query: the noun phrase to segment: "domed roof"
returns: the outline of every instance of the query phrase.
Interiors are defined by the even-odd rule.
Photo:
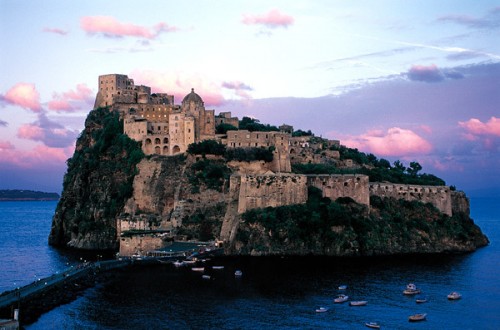
[[[185,96],[182,102],[184,105],[184,103],[188,103],[192,101],[196,103],[200,103],[203,104],[203,100],[202,99],[199,95],[194,92],[194,88],[192,88],[190,93]]]

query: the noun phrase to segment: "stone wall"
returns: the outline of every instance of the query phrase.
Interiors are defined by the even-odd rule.
[[[232,176],[230,180],[230,189],[237,189],[239,186],[238,209],[239,215],[250,209],[256,208],[275,207],[296,204],[302,204],[306,202],[308,197],[307,192],[307,180],[306,176],[297,174],[278,174],[274,175],[250,175]]]
[[[162,248],[165,244],[163,239],[160,235],[156,236],[146,235],[137,235],[130,237],[121,237],[119,246],[120,246],[119,252],[121,256],[131,256],[135,254],[145,255],[150,251],[156,250]]]
[[[452,215],[452,201],[450,188],[447,186],[435,186],[411,185],[373,182],[375,183],[370,183],[370,195],[382,197],[391,197],[397,199],[402,199],[410,201],[417,200],[426,203],[431,203],[442,212],[450,216]]]
[[[369,178],[365,175],[307,175],[307,182],[308,186],[312,186],[321,190],[323,197],[327,197],[334,201],[338,198],[343,197],[350,197],[358,203],[366,205],[369,205]]]

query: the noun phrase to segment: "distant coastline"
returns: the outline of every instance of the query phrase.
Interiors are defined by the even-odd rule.
[[[60,196],[59,194],[55,193],[44,192],[28,190],[0,190],[0,202],[3,201],[52,201],[59,200]]]

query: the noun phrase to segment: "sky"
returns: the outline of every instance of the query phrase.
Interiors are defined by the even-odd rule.
[[[296,129],[311,130],[318,136],[339,140],[344,145],[393,161],[400,160],[405,164],[417,160],[423,167],[422,172],[434,174],[472,196],[491,193],[500,194],[500,34],[500,1],[431,0],[409,1],[382,0],[274,1],[265,0],[117,1],[46,1],[0,0],[0,189],[27,189],[60,192],[67,159],[72,156],[77,138],[83,129],[86,116],[93,107],[99,75],[115,73],[128,75],[138,85],[152,86],[153,91],[174,94],[176,104],[193,89],[203,98],[206,108],[231,112],[238,117],[249,116],[273,125],[290,124]]]

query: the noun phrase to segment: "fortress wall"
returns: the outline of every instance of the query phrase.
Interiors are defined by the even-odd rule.
[[[248,210],[255,208],[276,207],[295,204],[302,204],[306,202],[308,197],[307,192],[307,179],[305,175],[291,174],[278,174],[276,175],[242,175],[238,177],[232,177],[230,183],[231,187],[231,191],[239,185],[238,213],[243,213]]]
[[[307,175],[307,182],[308,186],[312,186],[321,190],[323,197],[327,197],[334,201],[340,197],[350,197],[358,203],[366,205],[369,205],[369,178],[365,175]]]
[[[453,214],[460,213],[465,213],[466,215],[470,215],[470,202],[466,195],[463,191],[451,191],[451,195],[452,211]]]
[[[165,243],[161,237],[157,237],[146,235],[137,235],[130,237],[120,237],[120,243],[119,254],[122,256],[131,256],[137,253],[141,255],[146,255],[147,252],[159,249],[163,247]]]
[[[448,186],[434,186],[412,185],[385,183],[377,183],[370,183],[370,195],[382,197],[391,197],[397,199],[403,199],[409,201],[417,200],[426,203],[431,203],[442,212],[450,216],[452,215],[452,201],[451,192]]]

